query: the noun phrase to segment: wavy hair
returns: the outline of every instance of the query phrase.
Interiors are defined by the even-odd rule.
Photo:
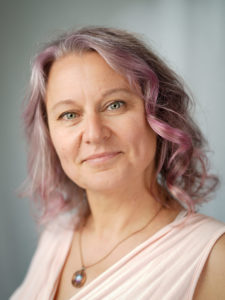
[[[45,94],[46,84],[51,66],[57,59],[71,53],[83,53],[91,51],[95,51],[117,72],[125,76],[133,87],[138,86],[145,105],[146,117],[149,124],[157,135],[157,148],[155,162],[157,170],[155,179],[167,193],[185,206],[189,211],[193,211],[196,205],[208,200],[208,196],[215,188],[218,182],[218,178],[208,173],[208,163],[206,153],[206,142],[200,130],[191,117],[191,109],[193,102],[180,79],[157,55],[136,36],[125,31],[112,28],[92,27],[86,27],[72,32],[63,34],[57,39],[47,44],[34,59],[31,75],[29,95],[24,108],[24,117],[25,129],[28,145],[28,177],[23,188],[23,193],[37,203],[41,212],[39,216],[39,222],[45,222],[63,211],[75,209],[79,220],[89,213],[89,208],[84,196],[84,191],[73,182],[65,175],[51,141],[48,128],[45,101]]]

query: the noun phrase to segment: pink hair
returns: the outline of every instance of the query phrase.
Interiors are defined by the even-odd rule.
[[[91,51],[97,51],[113,69],[127,77],[131,85],[141,87],[141,97],[145,100],[146,117],[151,127],[157,134],[157,152],[156,156],[157,178],[163,189],[191,211],[195,209],[195,205],[207,201],[207,197],[216,187],[218,180],[216,176],[208,174],[207,159],[204,148],[206,143],[199,129],[190,116],[190,109],[192,102],[185,90],[183,85],[174,72],[150,49],[141,41],[134,36],[124,31],[108,28],[87,27],[64,35],[47,45],[35,58],[32,70],[29,96],[24,111],[25,128],[28,144],[28,178],[23,190],[23,194],[29,197],[39,204],[41,212],[40,221],[44,222],[63,211],[75,208],[79,220],[89,212],[87,201],[83,197],[84,191],[73,182],[65,175],[51,141],[48,129],[45,105],[45,87],[51,65],[59,58],[71,52],[80,53]]]

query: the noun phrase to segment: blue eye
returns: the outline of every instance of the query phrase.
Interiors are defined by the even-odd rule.
[[[61,117],[62,119],[69,120],[75,119],[77,116],[77,114],[72,112],[66,112],[62,114]]]
[[[108,106],[109,111],[110,110],[116,110],[120,108],[122,108],[120,107],[124,105],[124,102],[122,101],[116,101],[112,103]]]

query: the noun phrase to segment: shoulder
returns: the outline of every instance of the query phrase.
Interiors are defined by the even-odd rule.
[[[209,299],[216,299],[220,300],[225,299],[225,234],[222,234],[216,242],[213,247],[209,255],[202,272],[197,285],[195,293],[194,300]]]
[[[54,222],[49,223],[43,230],[40,234],[38,245],[24,280],[20,287],[17,289],[11,297],[10,300],[23,299],[49,299],[45,293],[49,291],[52,287],[53,280],[57,281],[58,271],[64,263],[71,244],[74,232],[70,226],[64,226],[64,223],[54,220]]]

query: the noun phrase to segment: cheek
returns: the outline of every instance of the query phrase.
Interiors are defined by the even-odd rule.
[[[128,137],[128,143],[133,146],[133,154],[136,158],[138,157],[140,163],[143,159],[143,164],[145,164],[154,160],[156,152],[156,135],[153,130],[152,130],[148,124],[142,124],[137,122],[137,126],[134,127],[132,131],[128,134],[127,139]]]
[[[122,131],[122,133],[125,138],[126,139],[128,144],[133,145],[133,146],[144,150],[142,146],[146,145],[148,150],[153,149],[155,149],[156,143],[156,135],[155,133],[147,123],[143,120],[138,120],[136,119],[133,123],[125,127],[121,126],[121,130],[122,128],[126,129]]]
[[[74,153],[74,157],[75,155],[75,149],[73,143],[72,135],[68,135],[65,131],[62,132],[58,130],[52,130],[52,132],[50,133],[53,144],[56,152],[62,164],[66,161],[70,159],[71,159],[71,153]]]
[[[73,181],[74,181],[74,173],[74,168],[75,164],[74,163],[77,156],[76,147],[75,147],[72,139],[70,139],[64,134],[63,134],[58,133],[51,136],[54,147],[60,162],[62,168],[65,174]]]

